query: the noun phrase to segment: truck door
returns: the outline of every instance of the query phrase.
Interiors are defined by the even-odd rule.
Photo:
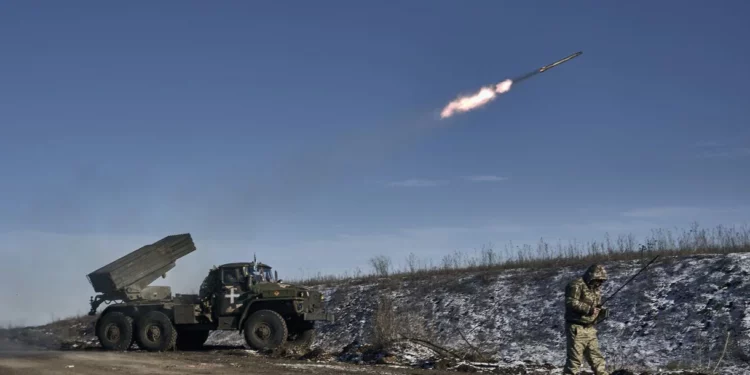
[[[223,316],[236,314],[238,309],[243,305],[240,299],[244,289],[245,277],[242,267],[229,267],[225,268],[222,268],[221,277],[221,292],[217,294],[218,315]]]

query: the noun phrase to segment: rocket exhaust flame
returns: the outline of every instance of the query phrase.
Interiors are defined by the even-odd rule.
[[[508,92],[514,83],[518,83],[535,75],[546,71],[575,57],[579,56],[583,52],[577,52],[573,54],[555,62],[544,66],[514,79],[507,79],[492,86],[487,86],[483,87],[475,94],[466,96],[462,96],[452,101],[445,106],[441,112],[441,118],[447,118],[452,116],[457,113],[470,111],[486,104],[493,100],[500,94]]]
[[[513,82],[509,79],[492,86],[488,86],[481,88],[475,95],[460,97],[448,104],[441,112],[441,118],[446,118],[451,116],[458,112],[466,112],[484,105],[497,97],[497,94],[501,94],[509,91]]]

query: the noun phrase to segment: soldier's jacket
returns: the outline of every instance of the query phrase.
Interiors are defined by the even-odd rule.
[[[588,325],[594,323],[595,319],[593,315],[593,310],[601,301],[601,291],[590,289],[587,284],[594,276],[591,270],[588,270],[583,276],[574,280],[567,285],[565,296],[565,307],[566,305],[565,320],[568,322],[584,325]]]

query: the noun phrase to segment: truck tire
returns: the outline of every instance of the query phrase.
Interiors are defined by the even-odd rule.
[[[120,312],[108,312],[96,322],[96,334],[102,347],[106,350],[126,351],[132,345],[134,332],[133,322],[132,318]]]
[[[176,349],[183,351],[189,351],[198,350],[202,348],[208,337],[211,331],[193,330],[177,330],[177,336],[175,345]]]
[[[177,336],[177,332],[168,316],[162,312],[158,311],[151,311],[140,317],[135,324],[136,329],[135,340],[140,348],[149,351],[166,351],[174,348]]]
[[[244,325],[244,334],[247,345],[256,350],[273,350],[282,346],[286,341],[288,334],[287,326],[282,316],[274,311],[270,310],[259,310],[248,317]]]

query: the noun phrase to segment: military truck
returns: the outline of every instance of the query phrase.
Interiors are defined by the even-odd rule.
[[[324,310],[324,297],[320,292],[282,282],[275,271],[272,276],[270,266],[256,261],[224,264],[211,269],[201,285],[199,294],[172,294],[170,286],[149,286],[160,277],[166,278],[166,272],[175,267],[176,260],[196,250],[192,236],[188,233],[168,236],[152,244],[144,246],[90,273],[87,277],[97,295],[92,297],[90,315],[96,315],[98,307],[103,303],[108,305],[96,320],[95,331],[103,349],[125,351],[134,344],[147,351],[192,350],[202,347],[212,330],[239,330],[249,347],[258,350],[270,350],[283,346],[309,346],[314,338],[316,321],[333,321],[333,315]]]

